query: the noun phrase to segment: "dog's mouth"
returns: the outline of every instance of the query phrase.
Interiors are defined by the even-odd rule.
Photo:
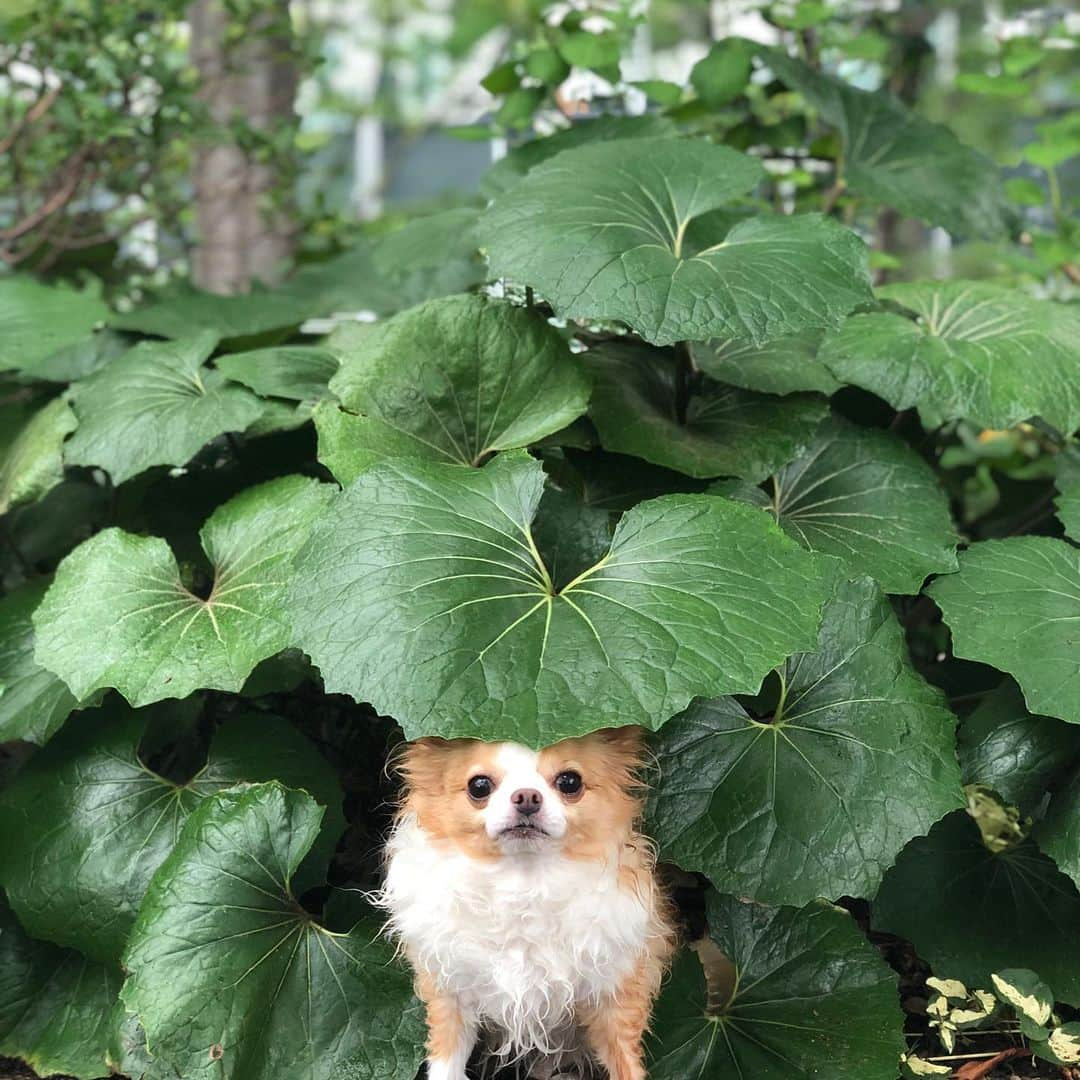
[[[504,838],[521,839],[537,839],[548,838],[549,834],[538,825],[529,821],[520,821],[504,829],[498,834],[500,839]]]

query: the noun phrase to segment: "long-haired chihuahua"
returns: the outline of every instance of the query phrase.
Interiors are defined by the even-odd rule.
[[[386,880],[379,901],[389,913],[389,926],[415,970],[418,994],[427,1007],[429,1080],[465,1080],[467,1064],[478,1042],[499,1061],[520,1063],[531,1077],[594,1075],[597,1065],[613,1080],[644,1080],[642,1039],[674,938],[668,907],[655,879],[652,846],[637,830],[642,807],[640,777],[644,748],[640,728],[619,728],[565,740],[538,752],[517,744],[423,738],[406,746],[400,762],[406,791],[388,844]]]

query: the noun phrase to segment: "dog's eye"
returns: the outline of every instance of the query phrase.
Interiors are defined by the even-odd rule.
[[[555,786],[559,792],[565,796],[571,797],[580,794],[583,783],[581,775],[577,771],[568,770],[557,775],[555,779]]]
[[[473,776],[468,782],[467,789],[470,798],[478,801],[486,799],[492,794],[495,785],[491,778],[483,775]]]

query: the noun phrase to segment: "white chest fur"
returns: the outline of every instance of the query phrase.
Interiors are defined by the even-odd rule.
[[[389,910],[391,929],[404,944],[412,963],[435,980],[441,989],[454,995],[465,1017],[495,1031],[499,1052],[515,1055],[533,1049],[546,1053],[556,1053],[572,1027],[576,1009],[614,993],[644,953],[651,920],[646,904],[631,890],[620,887],[616,863],[576,862],[555,853],[520,854],[494,862],[481,862],[435,846],[413,819],[401,821],[389,845],[390,861],[381,903]]]

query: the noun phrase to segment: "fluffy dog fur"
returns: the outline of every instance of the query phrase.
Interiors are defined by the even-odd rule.
[[[406,791],[388,846],[387,875],[379,901],[389,913],[389,926],[415,969],[417,990],[428,1010],[428,1080],[465,1080],[465,1066],[478,1040],[502,1061],[521,1061],[533,1077],[549,1076],[561,1069],[605,1068],[612,1080],[644,1080],[641,1041],[672,944],[671,919],[655,880],[652,848],[636,830],[641,808],[639,777],[643,748],[640,730],[624,727],[564,741],[538,752],[513,743],[426,739],[407,745],[400,765]],[[469,788],[476,777],[489,777],[490,794],[478,800]],[[562,790],[575,784],[567,775],[580,776],[580,791]]]

